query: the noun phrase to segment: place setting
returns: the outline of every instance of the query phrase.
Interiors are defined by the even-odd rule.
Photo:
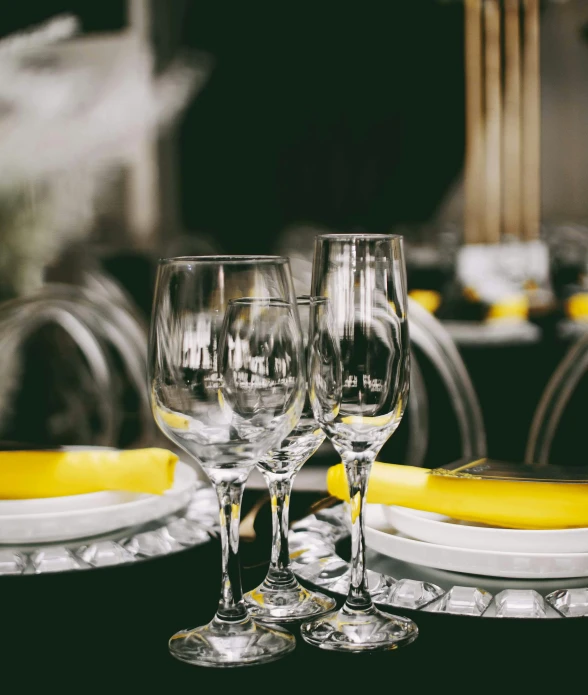
[[[159,264],[150,333],[149,394],[154,419],[174,450],[160,448],[121,450],[102,447],[22,448],[17,444],[4,444],[0,459],[0,573],[13,575],[100,568],[163,556],[218,539],[222,546],[222,584],[217,612],[207,625],[184,628],[169,638],[169,651],[176,659],[197,666],[229,668],[272,662],[295,650],[297,638],[322,650],[355,653],[395,650],[418,639],[418,621],[393,614],[394,609],[483,617],[510,618],[578,617],[588,613],[588,519],[584,470],[550,466],[508,465],[485,458],[432,469],[381,463],[377,455],[403,419],[409,395],[410,371],[409,315],[402,238],[392,235],[325,235],[316,236],[310,295],[296,296],[288,259],[275,256],[200,256],[163,259]],[[262,474],[270,495],[272,523],[270,564],[264,581],[243,592],[239,556],[240,507],[247,479],[254,468]],[[342,462],[324,472],[331,501],[290,525],[289,506],[296,475],[326,440],[330,442]],[[343,541],[350,545],[350,556],[340,553]]]
[[[229,668],[272,662],[295,650],[297,638],[321,650],[354,653],[395,650],[418,639],[418,612],[504,618],[578,617],[588,614],[588,521],[585,472],[580,468],[505,464],[486,458],[431,469],[378,462],[378,455],[403,418],[409,395],[410,361],[409,321],[402,237],[391,235],[326,235],[316,237],[310,295],[296,296],[288,259],[275,256],[200,256],[160,260],[153,306],[148,380],[153,417],[173,448],[117,449],[102,447],[25,448],[6,442],[0,452],[0,574],[37,574],[121,565],[175,553],[219,538],[221,544],[222,576],[218,610],[207,625],[186,628],[169,637],[169,651],[176,659],[197,666]],[[243,592],[239,557],[240,507],[249,475],[255,469],[265,478],[271,503],[271,555],[266,577],[258,586]],[[290,525],[289,508],[297,473],[327,440],[342,461],[324,472],[330,499]],[[394,609],[417,611],[415,620],[393,614]]]
[[[268,28],[264,10],[182,1],[55,4],[17,3],[0,27],[0,324],[0,592],[3,599],[0,681],[11,692],[48,684],[138,691],[282,689],[400,688],[412,692],[522,678],[527,690],[542,692],[551,674],[561,688],[582,658],[588,608],[588,468],[584,406],[588,393],[588,125],[588,3],[583,0],[440,0],[388,3],[351,12],[299,8]]]
[[[168,450],[158,448],[126,450],[102,447],[66,447],[51,449],[22,450],[25,445],[3,443],[0,458],[0,575],[40,574],[123,565],[154,557],[165,555],[208,542],[219,533],[215,496],[193,467]]]
[[[192,453],[203,466],[219,494],[223,551],[223,587],[218,613],[208,626],[181,631],[170,640],[170,651],[177,659],[198,665],[229,666],[272,661],[295,648],[290,632],[299,626],[301,639],[319,649],[356,653],[395,649],[413,642],[419,634],[415,621],[388,613],[395,608],[454,614],[520,618],[580,616],[586,572],[583,553],[586,521],[581,510],[586,492],[581,471],[504,465],[485,459],[432,470],[377,463],[379,451],[401,422],[408,396],[410,368],[405,270],[401,238],[390,235],[327,235],[316,237],[310,297],[293,297],[287,261],[263,258],[189,258],[164,260],[159,272],[152,327],[152,378],[155,401],[165,414],[159,424],[172,441]],[[253,466],[263,473],[270,492],[272,511],[272,548],[269,572],[261,585],[243,596],[237,571],[238,509],[244,484]],[[294,476],[327,436],[343,462],[328,471],[327,485],[332,497],[347,501],[294,523],[288,536],[288,503]],[[244,298],[232,298],[218,311],[220,264],[225,297],[239,288]],[[552,581],[540,590],[508,584],[510,580]],[[255,451],[251,464],[234,460],[234,452]],[[399,571],[373,570],[371,566],[387,567],[382,556],[400,564]],[[337,555],[339,541],[350,540],[350,559]],[[189,289],[194,286],[210,288],[207,300]],[[327,594],[347,597],[339,611]],[[185,366],[174,374],[173,356],[180,354]],[[298,585],[293,573],[316,589],[314,593]],[[289,431],[281,422],[284,417],[299,424]],[[268,366],[272,364],[281,366],[277,377]],[[235,426],[237,440],[225,434]],[[171,415],[177,426],[165,425]]]
[[[585,515],[586,478],[584,468],[574,467],[514,465],[483,459],[465,464],[461,462],[435,470],[419,469],[376,463],[372,472],[366,518],[366,540],[373,596],[378,604],[429,612],[489,618],[535,618],[582,617],[588,615],[588,540]],[[330,508],[330,517],[302,519],[292,529],[292,539],[301,538],[303,550],[297,559],[296,572],[311,582],[338,593],[349,564],[335,551],[335,544],[325,545],[320,526],[344,518],[344,504]],[[341,465],[329,469],[328,488],[335,498],[349,498]],[[338,540],[350,535],[342,533]]]

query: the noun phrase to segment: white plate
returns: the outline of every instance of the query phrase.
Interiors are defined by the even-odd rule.
[[[118,505],[125,502],[135,501],[140,498],[152,497],[152,495],[118,491],[103,492],[57,497],[16,500],[0,500],[0,518],[10,515],[31,515],[49,513],[58,513],[66,511],[73,511]]]
[[[530,553],[581,553],[588,552],[588,528],[552,530],[524,530],[496,528],[471,522],[458,521],[443,515],[394,506],[383,508],[387,521],[403,534],[415,539],[437,544],[477,550],[487,550]]]
[[[429,543],[404,536],[391,524],[385,507],[378,505],[368,505],[366,523],[366,543],[368,547],[387,556],[406,562],[448,571],[476,575],[524,579],[540,579],[584,577],[588,576],[588,553],[537,553],[503,552],[492,550],[476,550]]]
[[[137,494],[122,492],[108,492],[43,499],[2,501],[0,505],[0,543],[13,545],[35,543],[60,542],[114,532],[124,528],[143,524],[179,510],[189,502],[197,477],[195,471],[188,465],[179,461],[176,465],[173,486],[162,495]]]

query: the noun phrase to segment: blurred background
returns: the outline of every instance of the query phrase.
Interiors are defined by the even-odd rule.
[[[488,454],[502,460],[582,463],[588,285],[588,0],[433,0],[364,4],[348,11],[330,4],[290,3],[273,6],[190,0],[103,0],[99,3],[50,1],[18,4],[0,13],[0,438],[31,444],[90,444],[127,447],[156,442],[145,384],[147,329],[157,257],[174,255],[276,253],[290,256],[299,293],[309,290],[314,235],[320,232],[391,232],[405,235],[415,365],[408,416],[381,455],[382,460],[433,466]],[[320,467],[333,458],[327,448],[312,465]]]

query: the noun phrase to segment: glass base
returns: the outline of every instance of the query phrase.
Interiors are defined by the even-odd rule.
[[[295,649],[295,637],[285,630],[278,627],[262,625],[248,618],[238,623],[230,623],[214,618],[209,624],[198,628],[178,632],[169,641],[170,653],[176,658],[189,664],[208,667],[228,668],[266,663],[276,660]]]
[[[355,611],[344,606],[341,610],[303,624],[301,628],[301,635],[307,643],[326,650],[356,652],[390,650],[409,644],[418,637],[418,629],[415,623],[408,619],[383,613],[373,606],[366,611]]]
[[[291,585],[283,587],[271,586],[265,582],[245,595],[245,599],[250,615],[265,622],[291,622],[322,615],[331,611],[336,607],[336,600],[318,592],[312,592],[306,589],[295,580]]]

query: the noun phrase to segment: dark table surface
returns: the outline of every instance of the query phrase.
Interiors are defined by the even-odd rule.
[[[0,687],[0,692],[77,692],[109,689],[113,692],[203,692],[205,687],[241,692],[288,692],[349,691],[350,687],[393,692],[392,688],[421,692],[441,689],[454,692],[462,687],[474,692],[492,680],[508,691],[516,682],[542,693],[550,680],[582,688],[588,632],[587,619],[533,620],[499,620],[398,611],[416,620],[421,632],[416,643],[393,652],[367,655],[339,654],[312,649],[299,639],[295,652],[282,660],[262,666],[225,670],[192,667],[173,660],[167,652],[167,640],[175,631],[207,622],[214,612],[219,590],[220,550],[217,540],[177,554],[122,567],[60,574],[0,578]],[[242,544],[243,588],[252,589],[264,576],[269,548],[269,510],[263,509],[256,520],[257,541]],[[294,516],[301,516],[318,495],[300,492],[293,500]],[[246,492],[245,510],[260,493]]]

